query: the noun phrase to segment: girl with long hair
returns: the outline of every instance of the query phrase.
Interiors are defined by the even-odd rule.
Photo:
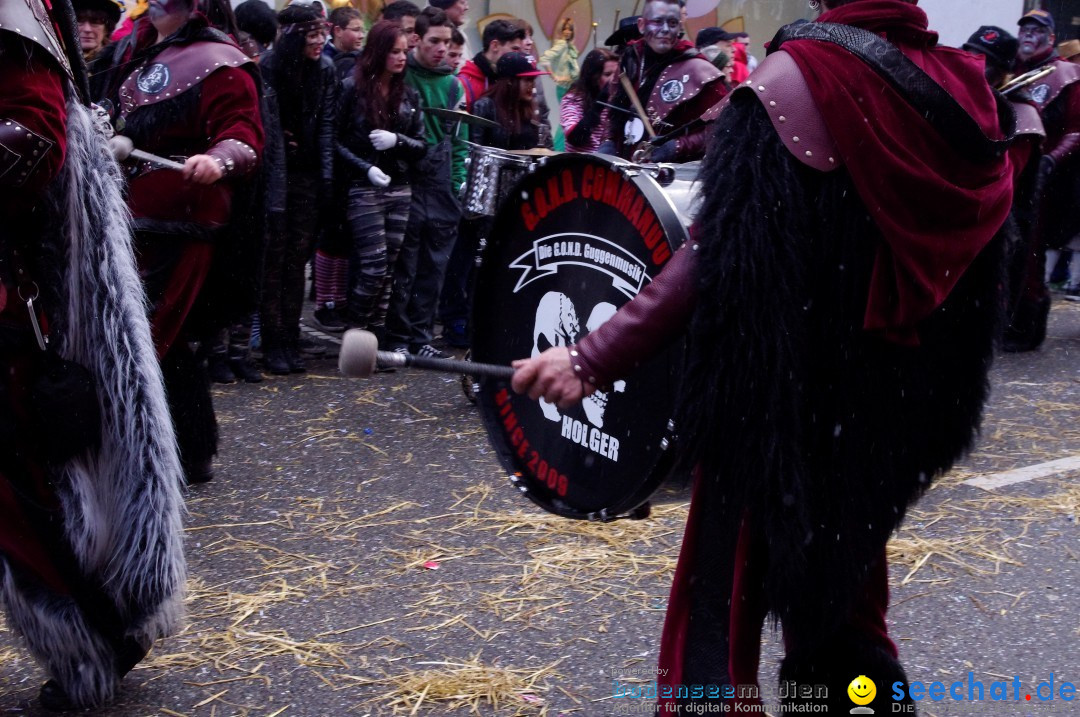
[[[279,35],[272,49],[264,54],[260,66],[264,79],[277,96],[285,157],[286,205],[284,214],[271,213],[269,238],[264,260],[261,315],[261,333],[265,366],[271,373],[280,375],[306,371],[306,366],[300,355],[300,318],[305,292],[305,266],[313,251],[320,210],[333,196],[333,118],[337,99],[338,81],[332,62],[321,54],[327,34],[326,21],[312,6],[293,4],[279,12]]]
[[[607,50],[598,48],[591,51],[585,56],[580,75],[560,103],[560,123],[566,136],[566,151],[571,152],[595,152],[608,134],[609,110],[598,103],[607,99],[610,85],[618,71],[618,61],[615,55]]]
[[[424,157],[427,147],[424,139],[419,96],[404,80],[409,38],[399,24],[391,21],[380,21],[371,28],[366,44],[356,63],[353,75],[345,81],[339,100],[337,117],[336,152],[348,188],[346,218],[352,242],[348,274],[347,323],[373,331],[382,339],[391,290],[392,271],[404,238],[411,200],[410,175],[412,165]]]
[[[504,55],[498,60],[496,67],[497,81],[473,104],[473,113],[497,123],[499,128],[475,126],[471,128],[472,142],[486,146],[509,150],[531,149],[542,145],[550,148],[550,138],[543,142],[540,126],[535,88],[536,77],[548,73],[536,69],[524,53],[511,52]]]

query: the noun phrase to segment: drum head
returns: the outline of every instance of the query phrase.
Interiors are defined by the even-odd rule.
[[[551,158],[522,180],[498,211],[479,273],[474,299],[472,354],[476,361],[507,364],[514,359],[537,355],[549,347],[576,343],[632,298],[662,269],[687,233],[662,189],[646,174],[620,170],[631,166],[598,156],[562,155]],[[479,384],[478,403],[491,441],[516,487],[544,509],[570,518],[607,520],[627,514],[645,502],[665,476],[660,466],[667,451],[676,385],[675,371],[682,348],[678,345],[641,367],[632,375],[566,411],[512,392],[507,381],[483,379]]]

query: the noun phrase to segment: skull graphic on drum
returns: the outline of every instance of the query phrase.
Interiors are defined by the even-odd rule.
[[[570,346],[608,320],[616,311],[616,306],[607,302],[600,302],[592,308],[583,334],[577,311],[572,300],[561,292],[549,291],[542,297],[537,306],[533,335],[534,339],[531,356],[535,357],[552,346]],[[583,401],[582,407],[589,422],[600,429],[604,424],[604,415],[609,399],[608,393],[598,391]],[[539,402],[544,416],[551,421],[561,421],[561,415],[557,407],[541,398]],[[614,392],[625,392],[626,381],[617,381],[614,385]]]

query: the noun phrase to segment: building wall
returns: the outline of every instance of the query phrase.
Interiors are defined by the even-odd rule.
[[[928,15],[930,28],[939,33],[941,44],[956,47],[962,45],[981,25],[996,25],[1015,35],[1017,31],[1017,20],[1024,14],[1024,0],[920,0],[919,5]]]

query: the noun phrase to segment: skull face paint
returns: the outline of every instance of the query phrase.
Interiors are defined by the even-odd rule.
[[[638,19],[638,28],[649,48],[657,54],[664,54],[671,51],[680,34],[682,27],[681,15],[678,3],[664,0],[652,0],[647,3],[642,17]]]
[[[1026,62],[1034,58],[1040,58],[1044,55],[1048,55],[1053,46],[1054,35],[1048,27],[1037,22],[1029,21],[1020,25],[1018,33],[1019,46],[1018,55],[1019,59]]]

